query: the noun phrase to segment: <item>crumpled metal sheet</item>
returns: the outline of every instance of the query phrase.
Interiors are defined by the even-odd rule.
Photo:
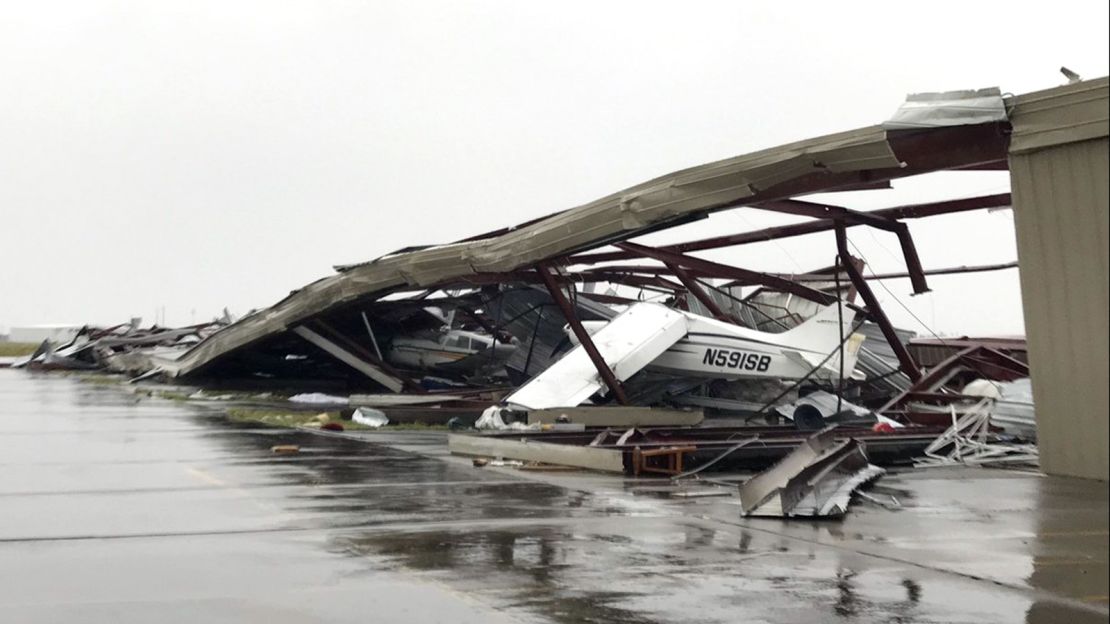
[[[934,93],[911,94],[890,120],[884,122],[883,127],[889,130],[915,129],[967,125],[1004,121],[1008,118],[1005,104],[999,87],[991,88]]]
[[[489,238],[389,255],[368,264],[357,265],[303,287],[269,309],[244,318],[202,342],[168,367],[167,373],[176,377],[198,372],[220,358],[257,341],[285,331],[326,310],[385,293],[402,286],[426,286],[477,273],[506,272],[533,265],[538,262],[635,236],[637,232],[685,217],[695,217],[716,209],[735,205],[763,189],[819,172],[853,172],[896,167],[900,164],[887,141],[885,128],[873,126],[852,131],[815,138],[675,172]]]
[[[792,419],[795,411],[799,406],[808,405],[815,407],[823,417],[828,418],[836,414],[838,405],[842,411],[850,412],[861,417],[871,416],[872,411],[844,400],[838,401],[837,395],[818,389],[793,403],[776,406],[774,410],[785,418]]]
[[[815,434],[771,468],[757,475],[740,486],[741,507],[744,515],[768,517],[833,517],[843,515],[847,510],[852,493],[865,484],[886,473],[883,469],[870,464],[863,443],[853,439],[836,439],[835,427],[830,427]]]

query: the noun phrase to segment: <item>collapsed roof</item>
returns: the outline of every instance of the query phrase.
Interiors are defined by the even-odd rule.
[[[248,348],[298,330],[314,319],[404,291],[471,287],[510,282],[541,282],[551,268],[652,256],[648,248],[622,243],[632,238],[706,217],[712,212],[745,206],[813,217],[813,221],[767,231],[726,236],[661,248],[664,253],[676,254],[785,236],[868,224],[899,233],[915,292],[927,291],[924,275],[901,219],[1009,205],[1009,194],[888,209],[867,213],[791,199],[811,194],[886,187],[890,180],[943,170],[1006,169],[1010,132],[1005,101],[996,89],[911,98],[891,122],[780,146],[675,172],[550,216],[450,244],[403,250],[360,264],[337,267],[337,273],[304,286],[270,308],[251,314],[205,339],[176,360],[159,363],[165,373],[178,377],[197,376]],[[734,269],[724,275],[745,277],[752,283],[815,291],[783,277]],[[613,244],[619,251],[594,251]],[[721,266],[700,261],[710,269]],[[673,273],[685,282],[683,271]],[[665,263],[672,256],[655,257]]]

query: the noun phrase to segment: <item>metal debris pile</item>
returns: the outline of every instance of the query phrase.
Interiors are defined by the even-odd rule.
[[[1000,464],[1030,456],[1032,397],[1021,385],[1029,375],[1021,340],[919,338],[892,323],[871,285],[884,280],[906,280],[908,294],[929,293],[929,276],[1014,269],[1017,263],[925,269],[906,221],[1011,206],[1009,193],[887,207],[873,212],[803,198],[864,189],[879,193],[897,179],[942,171],[1007,168],[1009,160],[1009,107],[997,88],[912,99],[890,122],[685,169],[542,218],[441,245],[407,247],[366,262],[335,267],[335,273],[304,286],[272,306],[242,317],[182,328],[85,328],[68,345],[45,344],[22,365],[38,368],[101,369],[197,386],[246,384],[298,391],[296,403],[327,403],[363,409],[364,427],[414,421],[491,429],[487,435],[450,435],[452,453],[628,474],[674,476],[705,470],[770,470],[743,486],[745,512],[798,516],[843,514],[849,492],[882,473],[871,465],[912,466],[914,462]],[[832,235],[831,265],[801,273],[759,271],[693,255],[823,232]],[[729,210],[759,210],[807,219],[786,225],[650,247],[641,237]],[[897,239],[905,272],[875,274],[848,237],[861,229]]]
[[[142,328],[138,318],[128,323],[107,327],[83,326],[70,340],[56,343],[45,339],[31,355],[13,363],[12,368],[27,368],[39,370],[105,370],[109,372],[137,375],[160,371],[162,366],[172,361],[232,321],[226,317],[211,322],[176,328],[153,326]]]
[[[1037,447],[1033,444],[1006,441],[991,433],[993,399],[984,398],[961,414],[957,413],[955,406],[949,406],[953,425],[924,450],[924,457],[915,463],[920,467],[934,467],[964,464],[980,466],[995,465],[1026,466],[1037,467],[1039,458]]]
[[[775,466],[751,478],[739,487],[739,496],[744,516],[796,517],[807,516],[836,517],[846,513],[852,494],[859,488],[883,475],[885,470],[871,464],[862,443],[852,438],[837,438],[832,427],[808,438]]]

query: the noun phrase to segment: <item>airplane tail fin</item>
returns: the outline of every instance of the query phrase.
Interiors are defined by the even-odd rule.
[[[854,370],[860,347],[865,337],[861,334],[854,333],[856,313],[843,302],[839,302],[826,307],[799,325],[778,335],[782,343],[799,349],[799,354],[812,366],[818,366],[826,356],[839,350],[842,339],[844,343],[844,373],[846,377]],[[831,356],[822,366],[826,371],[837,372],[840,366],[838,354]],[[838,312],[838,305],[843,309]]]

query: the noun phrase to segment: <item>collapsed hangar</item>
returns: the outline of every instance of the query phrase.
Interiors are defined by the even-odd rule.
[[[927,270],[923,267],[904,221],[944,214],[1014,206],[1033,384],[1037,399],[1042,462],[1046,472],[1108,479],[1107,264],[1107,78],[1019,96],[1003,97],[996,89],[910,98],[890,122],[803,141],[674,172],[586,204],[536,220],[444,245],[402,250],[362,264],[337,267],[337,273],[307,285],[271,307],[252,314],[215,333],[173,361],[158,362],[162,373],[186,379],[259,375],[320,377],[397,392],[424,392],[408,375],[383,361],[373,328],[395,333],[433,322],[417,312],[433,302],[456,310],[495,337],[505,330],[507,304],[489,313],[503,291],[547,298],[533,310],[552,306],[588,351],[614,403],[628,402],[626,388],[596,351],[580,320],[591,318],[590,304],[620,304],[628,299],[586,286],[602,282],[670,292],[672,304],[731,322],[753,305],[736,307],[711,279],[825,305],[848,291],[885,341],[914,394],[914,384],[928,377],[914,361],[868,285],[869,279],[848,249],[846,231],[857,226],[875,228],[897,236],[915,294],[928,291]],[[798,198],[818,193],[885,188],[893,180],[942,170],[1010,170],[1014,197],[1007,193],[864,212]],[[801,276],[753,271],[697,258],[695,252],[819,232],[836,232],[838,267]],[[649,248],[630,240],[729,209],[757,209],[810,217],[803,223]],[[968,360],[984,366],[1015,367],[1011,362],[968,354]],[[974,267],[936,271],[988,270],[1006,267]],[[521,375],[529,375],[531,362],[525,362]]]

